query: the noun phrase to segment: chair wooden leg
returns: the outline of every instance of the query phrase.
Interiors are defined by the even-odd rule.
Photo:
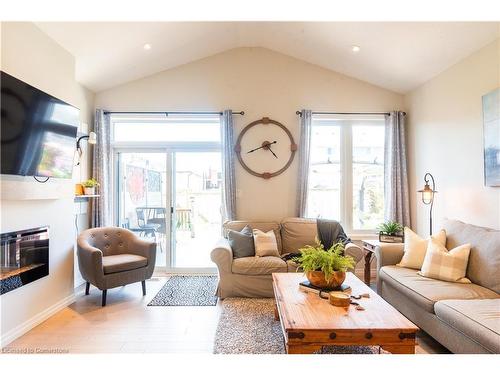
[[[144,279],[142,282],[141,280],[142,288],[143,296],[147,295],[146,294],[146,284]]]
[[[88,282],[86,282],[85,295],[89,295],[90,283]]]
[[[103,290],[102,293],[102,306],[103,308],[106,304],[107,290]]]

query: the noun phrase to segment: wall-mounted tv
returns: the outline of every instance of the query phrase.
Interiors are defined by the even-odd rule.
[[[1,94],[1,136],[0,140],[1,156],[1,174],[28,176],[41,176],[67,179],[72,177],[74,152],[79,119],[79,109],[32,86],[2,71],[0,76]]]

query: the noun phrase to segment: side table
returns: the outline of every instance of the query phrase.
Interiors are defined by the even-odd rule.
[[[366,285],[370,285],[371,277],[371,272],[370,265],[371,259],[375,251],[375,248],[381,243],[377,240],[362,240],[363,246],[363,250],[365,250],[365,258],[364,277],[364,281]]]

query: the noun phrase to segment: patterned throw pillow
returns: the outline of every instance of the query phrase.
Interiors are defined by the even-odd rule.
[[[400,262],[397,266],[421,270],[424,261],[429,241],[428,239],[423,239],[410,229],[406,227],[404,229],[404,254]],[[442,230],[430,237],[445,247],[446,241],[446,232]]]
[[[278,249],[276,236],[273,230],[266,232],[257,229],[253,229],[254,242],[255,248],[255,256],[259,257],[270,256],[274,256],[279,257],[280,255]]]
[[[469,279],[465,278],[471,245],[469,244],[462,245],[448,251],[444,246],[432,238],[429,243],[421,271],[417,272],[422,276],[445,281],[464,283],[472,283]]]

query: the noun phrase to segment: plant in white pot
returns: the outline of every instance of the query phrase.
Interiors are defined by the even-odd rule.
[[[96,193],[96,187],[100,186],[99,185],[99,183],[93,178],[92,178],[82,182],[82,184],[84,188],[84,194],[87,195],[95,195]]]
[[[307,245],[299,250],[301,255],[292,259],[294,260],[304,272],[307,278],[312,285],[321,288],[329,288],[331,289],[339,287],[345,280],[347,269],[355,267],[355,262],[352,257],[344,255],[345,246],[341,243],[334,244],[330,249],[325,250],[323,245],[317,240],[315,246]]]

